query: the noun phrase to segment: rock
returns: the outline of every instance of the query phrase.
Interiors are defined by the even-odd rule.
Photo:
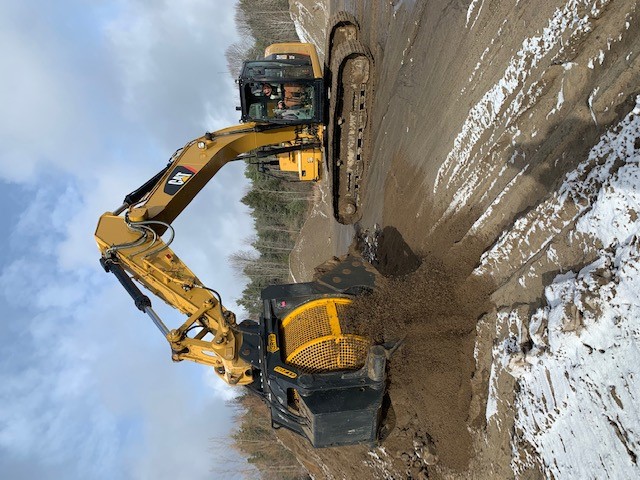
[[[418,480],[426,480],[430,477],[426,468],[422,468],[415,477]]]
[[[422,459],[424,464],[427,465],[431,466],[437,464],[439,460],[438,456],[434,453],[428,452],[424,452]]]
[[[418,438],[415,438],[413,441],[413,446],[417,453],[425,444],[426,443],[422,440]]]

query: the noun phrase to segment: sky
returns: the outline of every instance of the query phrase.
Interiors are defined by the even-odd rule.
[[[0,197],[3,207],[0,229],[0,302],[3,330],[0,345],[0,470],[4,479],[120,479],[233,478],[233,470],[247,467],[225,447],[234,409],[224,403],[235,394],[204,366],[171,362],[169,347],[146,316],[137,311],[119,283],[101,270],[93,234],[99,215],[120,205],[125,194],[136,188],[163,167],[172,153],[192,138],[238,122],[237,93],[224,58],[225,47],[237,40],[233,19],[234,2],[203,0],[149,1],[26,0],[21,2],[0,2],[0,57],[4,63],[0,83]],[[227,256],[243,247],[252,230],[251,220],[240,200],[246,188],[241,165],[227,165],[174,224],[178,236],[172,247],[206,284],[220,291],[226,306],[243,317],[234,302],[242,292],[243,282],[230,268]],[[182,322],[181,315],[155,301],[154,305],[170,328]]]

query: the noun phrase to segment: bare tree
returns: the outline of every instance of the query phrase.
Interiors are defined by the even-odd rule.
[[[239,41],[230,45],[225,52],[225,56],[227,63],[227,67],[232,76],[236,78],[240,75],[242,67],[244,61],[248,59],[255,45],[255,43],[252,37],[244,36]]]

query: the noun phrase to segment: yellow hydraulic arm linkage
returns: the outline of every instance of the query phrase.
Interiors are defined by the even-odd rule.
[[[242,334],[234,328],[236,316],[222,306],[220,297],[215,290],[206,287],[169,247],[174,233],[170,224],[185,208],[213,176],[228,162],[245,153],[267,145],[299,145],[302,151],[306,145],[321,145],[321,129],[298,125],[280,126],[247,123],[207,134],[190,142],[173,156],[167,167],[135,191],[126,196],[122,206],[101,216],[94,235],[102,255],[101,262],[106,271],[114,274],[134,300],[137,307],[151,318],[170,344],[174,361],[189,360],[213,366],[217,374],[229,384],[246,385],[253,381],[251,365],[237,355],[242,344]],[[140,291],[134,280],[189,317],[179,328],[169,330],[152,308],[149,298]],[[168,229],[170,237],[165,242],[161,237]]]

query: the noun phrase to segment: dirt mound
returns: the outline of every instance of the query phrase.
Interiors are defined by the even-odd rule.
[[[410,274],[382,279],[376,291],[355,301],[345,319],[345,324],[349,331],[370,337],[376,343],[392,344],[402,339],[401,344],[393,355],[389,373],[389,393],[392,411],[389,416],[395,418],[395,428],[384,444],[408,454],[402,457],[408,462],[413,456],[409,454],[416,436],[430,436],[442,466],[455,470],[465,469],[471,456],[471,437],[466,427],[471,395],[471,380],[475,365],[473,354],[477,318],[489,309],[488,299],[489,285],[484,285],[464,273],[445,268],[443,264],[424,257],[420,266]],[[417,258],[395,230],[385,229],[386,235],[381,237],[379,252],[383,254],[380,264],[387,273],[416,265]]]
[[[390,226],[386,226],[381,233],[380,246],[377,251],[375,266],[384,276],[399,276],[408,274],[416,270],[421,264],[420,258],[413,252],[400,233],[395,227]]]

